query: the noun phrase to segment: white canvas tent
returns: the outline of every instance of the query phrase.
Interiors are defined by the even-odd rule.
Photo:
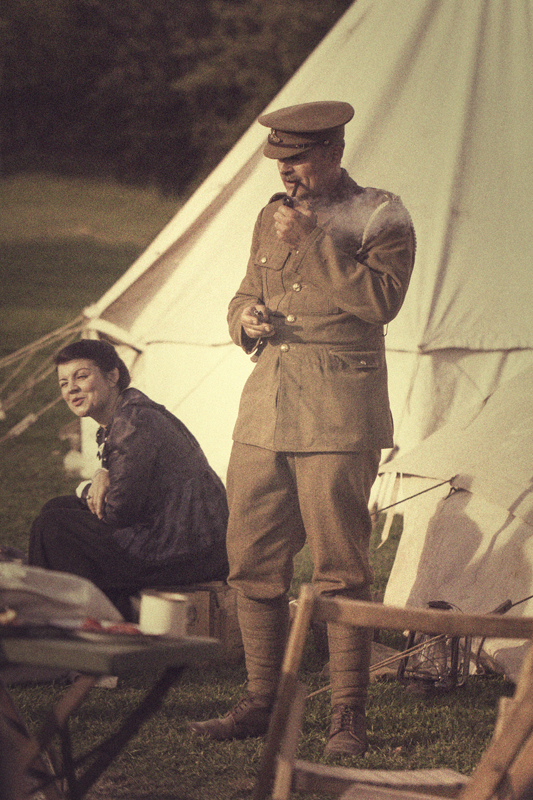
[[[533,136],[529,122],[533,105],[533,0],[357,0],[269,106],[273,109],[300,102],[328,99],[352,102],[356,116],[348,126],[344,164],[359,184],[379,186],[399,194],[412,214],[418,238],[417,260],[410,291],[399,317],[388,327],[387,342],[392,406],[396,424],[396,443],[403,453],[447,421],[463,417],[465,407],[476,409],[499,384],[533,362],[531,235],[533,219]],[[193,429],[218,473],[224,476],[241,387],[252,365],[247,357],[229,342],[225,319],[227,306],[244,273],[253,224],[261,207],[280,186],[275,164],[261,155],[266,130],[255,123],[126,274],[86,313],[88,333],[110,337],[130,356],[135,384],[163,403]]]
[[[533,600],[521,603],[533,593],[533,369],[529,368],[500,386],[472,421],[445,425],[405,455],[396,458],[381,469],[402,481],[404,515],[402,535],[385,594],[385,601],[393,605],[423,606],[430,600],[446,600],[465,612],[486,613],[508,599],[518,606],[508,613],[533,615]],[[524,651],[525,644],[491,640],[489,651],[512,678],[516,677]]]

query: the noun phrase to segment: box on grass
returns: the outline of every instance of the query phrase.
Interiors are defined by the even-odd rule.
[[[237,617],[236,590],[231,588],[223,581],[214,581],[180,587],[174,587],[173,590],[188,596],[192,606],[192,611],[187,630],[188,635],[206,636],[218,639],[221,644],[221,659],[227,663],[239,663],[244,657],[244,652],[241,634]]]

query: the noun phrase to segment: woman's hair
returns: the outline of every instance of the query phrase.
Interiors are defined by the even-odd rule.
[[[114,347],[106,341],[94,339],[83,339],[67,345],[63,348],[55,355],[54,360],[56,367],[60,364],[64,364],[77,359],[87,359],[91,360],[98,366],[102,373],[106,374],[117,368],[119,371],[118,388],[121,393],[129,386],[131,378],[128,369],[123,361],[118,355]]]

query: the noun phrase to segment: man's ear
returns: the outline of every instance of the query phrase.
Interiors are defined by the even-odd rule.
[[[328,148],[329,156],[332,162],[336,165],[340,164],[343,156],[344,149],[344,145],[339,143],[333,145]]]

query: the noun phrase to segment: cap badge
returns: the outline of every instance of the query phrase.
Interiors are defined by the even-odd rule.
[[[270,142],[274,144],[278,144],[282,142],[281,138],[277,136],[277,133],[275,129],[271,129],[271,132],[268,138]]]

